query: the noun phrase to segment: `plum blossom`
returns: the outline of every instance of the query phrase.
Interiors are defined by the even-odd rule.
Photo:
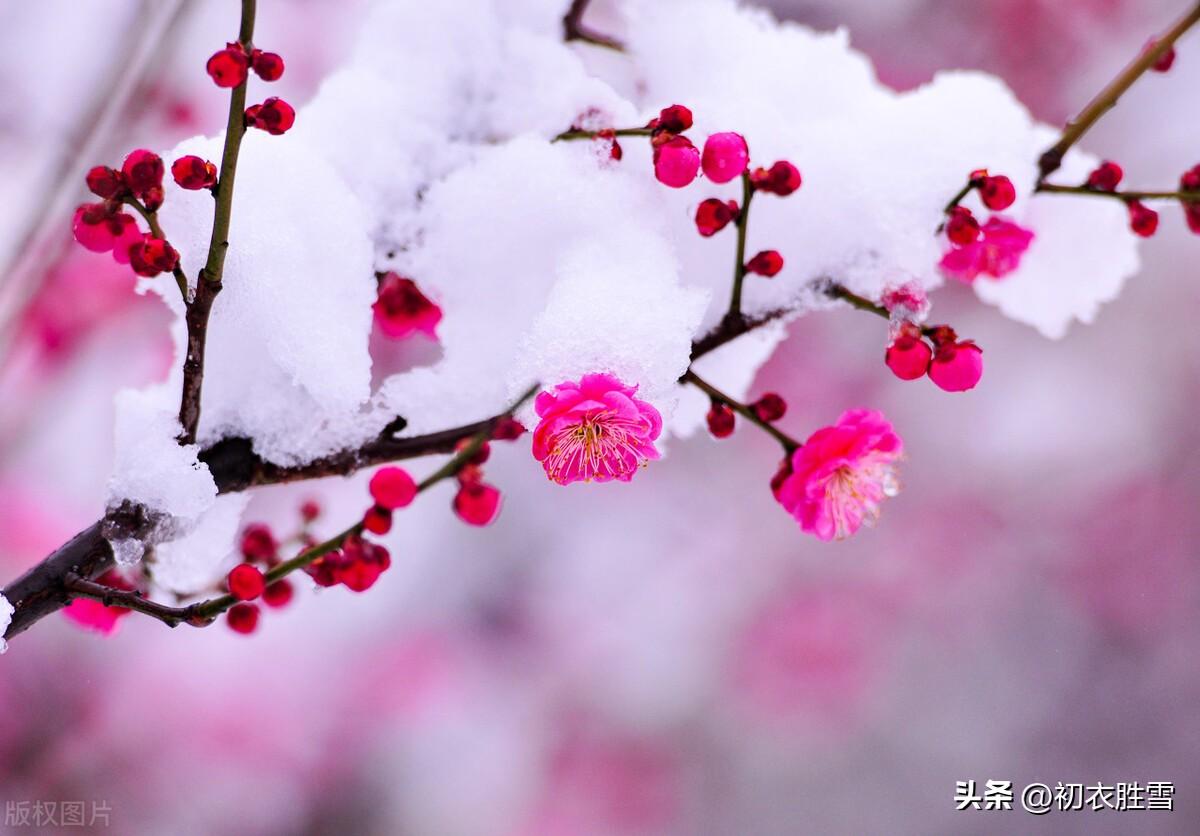
[[[439,306],[426,297],[411,279],[389,272],[383,278],[379,286],[378,298],[373,307],[375,319],[383,333],[391,339],[404,339],[419,331],[431,339],[437,340],[436,328],[442,318],[442,312]]]
[[[102,602],[87,598],[76,598],[62,611],[65,616],[80,626],[107,636],[114,632],[120,619],[131,612],[128,608],[116,606],[107,606]],[[95,580],[102,585],[125,591],[132,591],[135,587],[116,571],[109,570]]]
[[[850,410],[843,413],[836,424],[816,431],[796,450],[772,484],[777,499],[799,523],[802,530],[826,541],[845,538],[853,534],[864,524],[871,525],[878,517],[882,500],[897,493],[898,487],[895,464],[902,456],[903,444],[881,412],[869,410]]]
[[[533,433],[533,454],[542,464],[549,478],[562,486],[577,481],[630,481],[638,467],[661,456],[653,443],[662,431],[662,416],[651,404],[634,397],[638,386],[627,386],[608,373],[585,374],[579,382],[568,381],[557,385],[553,391],[540,392],[535,402],[535,409],[540,420]]]
[[[982,234],[975,242],[952,249],[944,255],[939,265],[944,274],[970,285],[981,273],[998,279],[1016,270],[1034,237],[1033,232],[1005,219],[993,216],[981,229]]]

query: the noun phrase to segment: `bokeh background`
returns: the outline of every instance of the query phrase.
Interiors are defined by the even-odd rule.
[[[1200,822],[1200,638],[1198,624],[1200,461],[1197,239],[1169,208],[1157,237],[1143,245],[1144,269],[1093,323],[1051,343],[952,286],[935,294],[935,315],[985,346],[987,370],[980,388],[962,397],[894,379],[881,364],[879,322],[846,310],[799,319],[751,391],[780,391],[792,405],[783,427],[802,437],[852,404],[884,409],[906,441],[905,487],[875,529],[830,546],[805,537],[770,498],[775,443],[748,429],[721,443],[694,437],[627,486],[551,486],[522,449],[496,448],[488,477],[506,491],[505,513],[491,529],[467,529],[451,515],[445,486],[396,519],[393,567],[368,594],[306,589],[248,639],[219,624],[201,632],[130,617],[107,639],[54,616],[19,638],[0,662],[0,802],[81,800],[110,808],[108,833],[375,834],[542,836],[846,833],[1195,833]],[[199,69],[236,20],[235,1],[47,0],[0,4],[0,574],[8,581],[98,516],[110,467],[113,392],[163,378],[171,357],[166,314],[157,300],[135,295],[130,271],[72,245],[68,222],[89,165],[222,128],[224,106]],[[775,13],[823,29],[846,25],[888,84],[908,89],[944,68],[982,68],[1003,77],[1041,120],[1060,124],[1187,4],[1179,0],[775,0]],[[1133,187],[1167,187],[1199,159],[1200,34],[1183,40],[1174,70],[1144,79],[1084,141],[1089,150],[1122,163]],[[258,41],[290,59],[276,92],[299,106],[354,39],[363,0],[259,0]],[[954,781],[1175,782],[1175,812],[954,812]],[[303,499],[319,499],[330,532],[361,511],[361,479],[261,490],[246,516],[289,534]]]

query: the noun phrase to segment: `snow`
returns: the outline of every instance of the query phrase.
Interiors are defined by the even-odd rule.
[[[188,594],[205,587],[222,574],[224,561],[229,556],[240,527],[241,517],[249,501],[249,494],[232,494],[218,497],[210,510],[183,536],[156,547],[153,580],[160,587],[175,593]]]
[[[702,424],[706,399],[675,384],[688,365],[691,342],[718,322],[728,303],[735,239],[732,228],[704,240],[693,227],[696,204],[710,196],[741,199],[739,182],[667,189],[653,179],[649,141],[624,138],[624,160],[612,162],[597,143],[548,141],[581,117],[596,125],[638,126],[667,104],[685,103],[695,112],[694,143],[719,130],[744,134],[755,166],[789,158],[802,170],[805,184],[788,198],[759,194],[751,206],[747,253],[780,249],[786,265],[776,278],[747,277],[742,308],[752,314],[786,308],[790,318],[831,306],[813,288],[830,277],[875,300],[900,275],[932,290],[944,281],[936,266],[946,245],[935,233],[944,205],[977,167],[1008,175],[1018,187],[1018,202],[1005,214],[1038,236],[1017,273],[975,282],[980,299],[1056,338],[1075,321],[1089,322],[1138,267],[1137,246],[1118,204],[1030,195],[1037,156],[1052,139],[1000,81],[980,73],[946,72],[907,94],[884,87],[844,31],[819,34],[726,0],[647,0],[625,4],[627,56],[596,57],[594,49],[561,43],[562,0],[450,0],[437,4],[382,0],[373,4],[347,62],[298,113],[295,130],[278,138],[251,130],[242,146],[224,286],[212,310],[199,440],[203,445],[229,435],[246,436],[267,460],[291,465],[363,443],[399,414],[411,436],[495,415],[533,382],[547,386],[594,371],[611,371],[661,410],[669,432],[687,436]],[[177,591],[217,570],[237,529],[237,503],[220,500],[193,447],[175,446],[179,362],[167,385],[118,400],[118,461],[110,498],[140,501],[174,519],[175,543],[158,549],[159,573]],[[444,311],[437,354],[372,384],[369,344],[376,269],[408,275]],[[161,221],[193,283],[208,251],[213,199],[169,184]],[[785,332],[778,323],[704,358],[697,368],[735,396],[743,396]],[[185,152],[219,161],[222,137],[189,139],[164,155],[167,163]],[[182,305],[167,276],[143,282],[180,315]],[[1096,160],[1078,152],[1069,155],[1061,177],[1080,180]],[[173,329],[178,353],[183,349],[183,324]]]
[[[222,291],[215,300],[209,324],[199,440],[207,444],[229,435],[250,437],[259,455],[281,464],[306,461],[366,437],[358,410],[369,398],[370,360],[367,348],[374,291],[371,245],[362,208],[333,168],[296,138],[250,131],[242,142]],[[207,256],[213,211],[209,193],[183,190],[171,184],[160,217],[169,239],[180,253],[183,267],[193,284]],[[187,140],[163,156],[168,161],[188,153],[219,161],[223,138]],[[151,280],[151,286],[178,310],[178,292],[166,276]]]
[[[198,461],[199,445],[181,445],[176,442],[180,429],[177,414],[162,406],[162,389],[124,390],[116,396],[115,445],[115,464],[108,488],[108,506],[114,506],[127,499],[169,518],[192,522],[210,507],[216,495],[216,485],[207,467]]]
[[[1,592],[0,595],[0,655],[4,654],[7,650],[7,642],[2,638],[11,622],[11,618],[14,612],[14,607]]]

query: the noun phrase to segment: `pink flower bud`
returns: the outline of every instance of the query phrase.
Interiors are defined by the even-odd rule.
[[[673,188],[682,188],[688,185],[696,178],[700,165],[700,154],[690,140],[682,136],[676,136],[654,148],[654,165],[656,178],[663,184]]]
[[[380,281],[377,300],[373,305],[374,317],[382,332],[391,339],[403,339],[420,332],[432,339],[437,340],[436,328],[443,315],[440,307],[423,294],[414,281],[389,271]]]
[[[377,505],[386,510],[392,510],[404,507],[410,504],[416,496],[416,484],[410,475],[403,469],[391,466],[382,468],[374,474],[369,483],[370,492]]]
[[[929,369],[933,351],[920,337],[909,334],[901,334],[888,346],[885,356],[885,362],[889,369],[901,380],[914,380],[924,376]]]
[[[952,342],[939,347],[928,369],[929,378],[940,388],[949,392],[958,392],[970,390],[976,386],[981,378],[983,369],[982,352],[972,341]]]
[[[724,228],[738,217],[739,209],[737,202],[733,200],[723,201],[716,198],[710,198],[701,202],[696,211],[695,221],[699,234],[704,237],[710,237]]]
[[[1016,197],[1015,188],[1008,177],[1001,175],[983,177],[979,188],[982,201],[992,211],[1001,211],[1012,205]]]
[[[1130,226],[1133,232],[1142,237],[1152,237],[1157,230],[1159,218],[1158,213],[1138,201],[1134,200],[1128,203]]]
[[[716,183],[725,183],[738,177],[746,170],[749,160],[748,148],[744,138],[739,134],[730,132],[712,134],[706,141],[702,156],[702,166],[705,176]]]
[[[471,481],[461,485],[453,501],[453,510],[465,523],[476,526],[486,526],[495,521],[499,514],[501,506],[501,492],[489,484],[479,481]]]

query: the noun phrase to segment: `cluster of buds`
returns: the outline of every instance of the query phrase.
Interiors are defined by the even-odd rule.
[[[1012,205],[1016,197],[1015,187],[1006,175],[989,175],[986,170],[980,169],[971,173],[969,180],[969,190],[977,190],[984,205],[989,209],[996,212],[1005,210]],[[965,247],[974,243],[981,237],[983,229],[979,222],[968,208],[956,204],[948,210],[945,231],[951,243],[959,247]]]
[[[238,42],[229,42],[225,48],[213,54],[207,61],[206,69],[216,86],[224,88],[235,88],[245,83],[251,70],[264,81],[271,82],[278,80],[284,72],[284,61],[278,54],[251,47]],[[249,106],[245,111],[246,127],[254,127],[275,135],[283,134],[294,125],[295,111],[289,103],[276,97],[270,97],[261,103]]]
[[[383,334],[393,340],[405,339],[419,332],[433,340],[437,339],[436,328],[442,318],[442,309],[424,294],[413,280],[392,272],[388,272],[379,276],[377,301],[372,306],[376,323]]]
[[[390,553],[385,547],[356,535],[346,538],[340,548],[324,555],[308,565],[304,570],[318,586],[327,587],[342,585],[355,592],[362,592],[373,586],[378,579],[391,565]]]
[[[951,246],[939,263],[942,273],[968,284],[982,274],[999,279],[1015,270],[1034,237],[1032,232],[998,215],[992,215],[982,226],[970,209],[955,201],[947,210],[943,227]],[[972,191],[977,191],[984,206],[994,212],[1004,211],[1016,201],[1016,191],[1010,179],[1003,175],[991,175],[983,168],[970,173],[967,187],[960,196],[960,200]]]
[[[777,161],[769,168],[748,169],[750,160],[747,143],[741,135],[733,132],[712,134],[706,141],[700,164],[706,177],[714,183],[725,183],[742,176],[746,177],[749,193],[765,192],[783,197],[792,194],[800,187],[802,180],[799,170],[789,161]],[[735,200],[708,198],[700,203],[695,214],[696,229],[702,237],[711,237],[731,224],[741,227],[744,208]],[[745,272],[771,278],[783,270],[784,260],[778,250],[763,250],[748,259],[743,267]]]
[[[73,230],[76,241],[92,252],[109,252],[119,264],[129,264],[139,276],[150,277],[174,270],[178,263],[178,254],[165,239],[140,229],[134,216],[121,210],[126,205],[133,205],[151,215],[161,206],[164,198],[163,185],[164,167],[162,159],[151,151],[138,149],[129,153],[120,170],[104,166],[93,167],[85,177],[88,189],[102,201],[80,205],[74,215]]]
[[[270,527],[262,523],[253,523],[243,530],[240,542],[241,562],[230,570],[225,579],[226,589],[238,602],[226,612],[226,622],[231,629],[242,634],[253,633],[258,626],[260,614],[258,599],[269,608],[281,608],[289,604],[294,595],[294,587],[288,579],[283,578],[267,583],[266,572],[280,564],[280,544]],[[301,505],[300,513],[306,527],[321,511],[315,502],[309,501]],[[305,532],[298,538],[304,546],[312,545],[312,539]]]
[[[728,437],[734,432],[736,420],[735,413],[729,405],[717,399],[712,399],[706,420],[709,431],[714,437],[719,439]],[[766,424],[774,423],[785,416],[787,409],[787,403],[778,393],[768,392],[747,406],[758,420]]]
[[[475,526],[488,526],[498,518],[502,502],[501,491],[485,481],[482,467],[490,456],[490,445],[485,441],[456,474],[458,489],[452,502],[453,511],[463,522]],[[514,419],[507,417],[498,421],[491,433],[491,441],[510,441],[521,437],[526,431],[524,426]],[[459,453],[463,451],[471,442],[466,439],[458,444]]]
[[[982,350],[972,340],[959,340],[954,330],[945,324],[924,330],[914,322],[900,322],[893,327],[893,335],[885,354],[885,364],[901,380],[914,380],[926,375],[940,388],[949,392],[961,392],[975,388],[982,376]],[[925,341],[926,336],[933,346]]]

